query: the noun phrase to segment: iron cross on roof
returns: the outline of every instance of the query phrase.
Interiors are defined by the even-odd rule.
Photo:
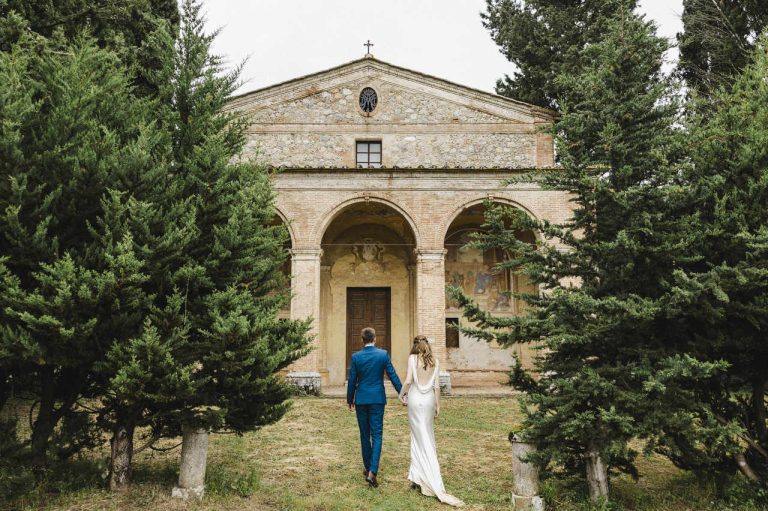
[[[367,53],[370,54],[370,47],[375,45],[369,41],[371,40],[367,40],[367,42],[363,45],[367,47]]]

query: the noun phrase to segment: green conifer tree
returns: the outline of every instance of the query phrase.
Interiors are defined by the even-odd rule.
[[[57,32],[70,40],[86,29],[101,47],[109,49],[117,53],[124,64],[130,69],[137,87],[136,94],[154,94],[156,90],[146,73],[158,69],[162,61],[159,49],[148,42],[157,31],[166,28],[175,34],[178,28],[179,16],[177,0],[0,0],[0,50],[6,51],[21,37],[29,31],[47,38]]]
[[[193,235],[178,242],[171,261],[151,272],[150,290],[166,290],[167,296],[155,295],[154,311],[142,333],[125,344],[115,344],[100,367],[107,385],[102,413],[103,423],[113,431],[112,471],[109,484],[116,490],[129,484],[133,432],[137,426],[150,425],[153,438],[178,435],[184,427],[241,433],[278,420],[286,412],[289,388],[276,373],[306,353],[308,322],[281,320],[276,316],[290,301],[290,287],[281,269],[287,255],[284,246],[288,230],[271,224],[275,214],[270,172],[243,156],[247,119],[225,108],[238,83],[239,68],[226,73],[221,58],[209,52],[216,34],[205,35],[200,3],[188,1],[183,3],[181,31],[174,50],[166,52],[167,60],[155,79],[160,91],[160,126],[168,136],[170,188],[192,213]],[[169,33],[161,43],[173,50],[173,41]]]
[[[79,37],[71,43],[59,36],[48,39],[28,35],[0,55],[2,138],[0,145],[0,249],[14,286],[6,286],[0,295],[3,307],[0,361],[4,375],[4,395],[10,385],[34,397],[36,412],[30,442],[34,458],[43,462],[56,426],[62,419],[71,417],[80,398],[94,395],[94,364],[102,359],[111,344],[136,335],[151,299],[143,286],[146,279],[144,264],[129,229],[110,226],[121,234],[105,245],[96,229],[108,225],[107,209],[109,198],[132,193],[134,188],[153,189],[156,183],[140,184],[158,174],[157,147],[161,140],[151,122],[149,101],[136,98],[129,76],[113,53],[98,49],[91,38]],[[70,438],[61,454],[70,454],[78,449],[77,438]]]
[[[545,190],[568,193],[574,208],[571,219],[561,225],[534,219],[505,208],[491,208],[480,247],[503,249],[509,258],[501,267],[522,272],[542,289],[542,295],[521,295],[531,306],[530,315],[514,317],[494,317],[454,290],[469,319],[478,325],[467,333],[508,346],[516,342],[534,342],[539,348],[533,375],[518,366],[513,372],[512,383],[526,393],[522,400],[525,417],[523,435],[539,448],[535,460],[542,466],[559,466],[586,474],[592,499],[608,497],[608,470],[615,469],[637,476],[630,438],[649,435],[659,417],[658,402],[649,398],[650,384],[659,373],[668,374],[666,392],[681,384],[675,377],[684,371],[694,380],[710,377],[720,366],[678,356],[668,334],[663,305],[673,271],[686,256],[686,222],[676,218],[685,207],[676,161],[679,136],[673,129],[677,110],[670,87],[660,70],[667,43],[655,34],[654,26],[633,11],[633,2],[626,2],[605,26],[604,38],[579,50],[582,66],[556,76],[562,115],[555,123],[558,167],[527,174],[513,181],[535,181]],[[533,247],[516,239],[515,230],[539,230],[546,241]]]
[[[697,400],[706,404],[685,420],[668,421],[664,425],[660,449],[680,466],[717,477],[722,484],[736,470],[765,488],[768,483],[768,418],[766,412],[768,389],[768,215],[768,53],[767,39],[763,36],[752,53],[752,59],[732,84],[704,98],[696,96],[688,113],[688,151],[691,161],[685,176],[690,183],[696,231],[694,251],[699,257],[682,268],[674,282],[677,293],[669,306],[670,315],[680,324],[679,336],[686,341],[688,352],[702,360],[727,362],[729,368],[710,384],[697,389]],[[702,435],[698,424],[714,424],[710,435]]]
[[[507,76],[497,81],[496,90],[499,94],[547,108],[559,109],[558,100],[564,92],[561,85],[555,78],[571,72],[582,65],[581,50],[587,45],[600,41],[607,30],[607,25],[619,10],[626,8],[633,9],[637,2],[549,0],[487,0],[486,12],[482,14],[483,23],[506,58],[517,67],[512,77]]]
[[[682,17],[683,31],[677,35],[680,53],[678,71],[690,89],[695,91],[700,95],[708,97],[721,87],[729,85],[740,72],[750,61],[751,54],[758,37],[768,25],[768,3],[761,0],[684,0]]]

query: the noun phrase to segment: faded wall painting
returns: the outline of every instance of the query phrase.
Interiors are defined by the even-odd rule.
[[[450,235],[446,243],[446,284],[463,288],[465,294],[471,297],[484,309],[496,312],[513,312],[512,301],[508,293],[511,289],[509,272],[496,269],[495,265],[502,260],[500,250],[488,250],[484,251],[477,248],[467,246],[475,229],[466,229]],[[447,295],[446,302],[447,309],[454,310],[458,308],[458,303]]]

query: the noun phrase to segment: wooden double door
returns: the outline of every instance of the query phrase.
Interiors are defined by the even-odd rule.
[[[369,288],[349,287],[347,291],[347,336],[346,361],[347,375],[352,354],[362,349],[363,345],[360,334],[362,329],[366,327],[371,327],[375,329],[377,338],[376,346],[387,351],[391,354],[390,300],[392,291],[389,287]]]

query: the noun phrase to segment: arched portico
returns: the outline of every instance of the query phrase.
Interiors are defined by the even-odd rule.
[[[533,218],[538,218],[536,214],[528,207],[519,201],[509,198],[501,196],[490,196],[486,195],[464,202],[450,213],[444,220],[441,225],[442,238],[445,239],[448,234],[448,231],[460,215],[461,215],[471,208],[484,204],[489,200],[493,203],[512,207],[521,210]],[[536,239],[539,239],[541,233],[534,233]]]
[[[484,250],[467,246],[475,234],[482,231],[485,215],[487,198],[464,204],[451,218],[446,227],[444,242],[446,252],[445,263],[445,284],[459,287],[483,309],[496,316],[511,316],[525,313],[526,303],[510,294],[519,292],[535,294],[537,290],[524,276],[508,270],[499,269],[495,266],[508,257],[499,249]],[[454,385],[490,384],[507,381],[510,366],[514,364],[513,353],[523,364],[530,365],[532,354],[530,348],[518,345],[512,350],[500,348],[497,344],[462,336],[453,326],[468,326],[456,301],[446,297],[445,317],[446,325],[446,367],[451,371]],[[535,243],[538,235],[532,231],[516,232],[517,239],[529,243]],[[519,208],[514,202],[501,199],[493,199],[494,203]]]
[[[412,234],[414,246],[421,246],[421,237],[419,233],[419,229],[413,215],[402,205],[387,198],[369,194],[356,194],[335,204],[328,210],[319,216],[319,220],[314,224],[309,239],[312,240],[312,244],[319,246],[322,242],[330,225],[345,211],[354,206],[360,204],[378,204],[390,209],[401,216],[408,225]]]
[[[405,369],[414,326],[415,306],[415,277],[414,272],[416,236],[410,220],[397,209],[383,200],[363,200],[349,201],[335,210],[331,220],[325,225],[321,242],[319,352],[321,372],[327,374],[327,382],[333,385],[342,385],[346,379],[351,355],[362,347],[359,337],[361,328],[371,326],[377,330],[377,345],[389,351],[396,369],[402,373]]]

